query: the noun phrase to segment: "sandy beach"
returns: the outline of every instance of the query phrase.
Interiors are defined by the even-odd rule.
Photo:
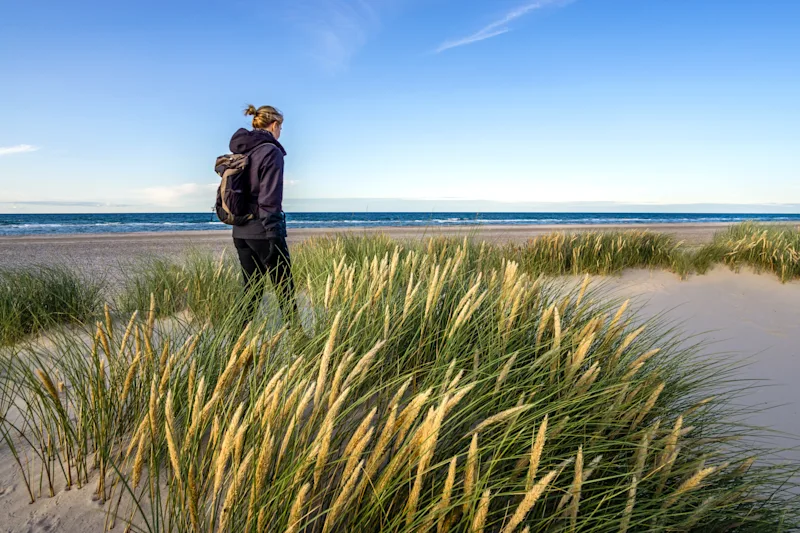
[[[774,275],[759,275],[749,272],[735,273],[719,266],[705,276],[692,276],[683,282],[670,272],[637,270],[598,280],[611,295],[621,298],[631,298],[643,317],[662,315],[665,320],[676,325],[686,336],[706,343],[705,352],[733,357],[748,362],[736,375],[756,386],[739,401],[743,408],[760,410],[745,421],[754,426],[766,427],[775,432],[768,441],[771,446],[784,449],[783,458],[800,465],[800,452],[796,436],[800,434],[800,389],[796,385],[800,380],[800,282],[781,284]],[[230,236],[225,232],[55,236],[0,238],[0,261],[4,266],[66,261],[96,269],[122,263],[141,254],[177,254],[189,248],[219,250],[230,247]],[[0,532],[63,531],[69,533],[101,531],[105,518],[103,507],[93,500],[91,489],[62,491],[53,498],[44,497],[31,505],[7,446],[1,444],[0,452]],[[400,238],[436,234],[459,235],[471,234],[494,241],[523,241],[535,235],[555,230],[589,228],[537,227],[431,229],[385,228],[365,231],[382,232]],[[678,225],[650,228],[675,235],[677,239],[696,244],[707,242],[720,227],[715,225],[693,226]],[[294,230],[290,238],[293,243],[328,232],[324,230]],[[362,233],[366,230],[348,230],[348,233]]]
[[[225,249],[233,250],[230,231],[216,230],[153,233],[85,234],[63,235],[37,235],[13,237],[0,237],[0,266],[22,266],[36,264],[67,264],[101,273],[117,265],[124,265],[142,255],[173,255],[191,249],[209,250],[219,252]],[[524,242],[533,237],[557,231],[611,231],[632,229],[666,233],[688,245],[699,245],[709,242],[717,232],[726,228],[729,224],[710,223],[704,224],[616,225],[544,225],[400,227],[362,228],[318,228],[289,230],[288,244],[296,244],[310,238],[337,233],[355,235],[384,234],[397,239],[409,239],[436,236],[472,237],[493,242]]]
[[[594,2],[587,0],[436,1],[304,0],[250,3],[169,2],[156,12],[148,3],[43,2],[5,2],[0,39],[14,54],[0,54],[0,69],[11,82],[0,85],[0,517],[0,533],[464,533],[800,532],[800,166],[798,155],[800,0],[724,2]],[[248,83],[219,83],[220,74],[244,78]]]

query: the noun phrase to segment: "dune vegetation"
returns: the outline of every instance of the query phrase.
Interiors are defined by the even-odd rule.
[[[717,234],[711,243],[697,247],[689,247],[667,235],[646,231],[602,231],[557,233],[533,238],[522,244],[493,244],[450,238],[437,238],[399,242],[382,235],[359,236],[343,235],[315,238],[300,245],[294,255],[294,274],[302,280],[318,273],[330,255],[346,254],[351,259],[391,253],[398,244],[405,250],[429,254],[433,251],[465,246],[476,259],[473,267],[480,270],[498,268],[507,261],[516,262],[527,275],[613,275],[632,268],[661,269],[671,271],[684,278],[692,274],[703,274],[716,265],[725,265],[735,270],[745,267],[777,275],[783,283],[800,278],[800,231],[798,227],[741,223]],[[157,319],[189,309],[196,316],[219,319],[227,313],[238,297],[239,272],[231,256],[215,262],[215,268],[204,268],[210,260],[201,253],[190,253],[185,258],[152,257],[126,269],[121,286],[109,290],[106,284],[64,267],[43,266],[21,269],[0,268],[0,345],[11,344],[54,325],[74,323],[92,323],[101,313],[105,299],[118,315],[149,307],[150,296],[155,294]],[[214,289],[224,283],[226,290]]]
[[[4,350],[0,375],[0,432],[14,456],[31,501],[73,486],[92,491],[105,503],[108,525],[148,532],[231,531],[321,532],[436,531],[500,532],[525,531],[789,531],[800,526],[800,511],[790,468],[770,459],[771,450],[758,448],[758,431],[735,422],[743,413],[730,402],[749,385],[731,380],[737,363],[709,355],[657,321],[641,321],[627,303],[607,298],[588,281],[571,283],[548,274],[612,273],[626,267],[671,266],[677,245],[663,236],[634,233],[540,238],[524,246],[495,247],[445,238],[401,245],[384,238],[323,238],[297,247],[294,264],[303,321],[284,328],[274,298],[267,298],[259,318],[242,331],[238,273],[232,258],[195,255],[180,263],[150,262],[133,273],[92,325],[50,330],[47,343],[18,343]],[[736,266],[767,256],[764,244],[717,257]],[[716,239],[715,247],[758,239],[740,228]]]
[[[433,249],[462,245],[470,247],[480,257],[479,268],[496,268],[504,261],[516,261],[523,270],[531,275],[615,275],[627,269],[645,268],[671,271],[683,278],[693,274],[705,274],[716,265],[724,265],[736,270],[746,267],[762,272],[776,274],[783,283],[800,278],[800,227],[760,224],[747,222],[732,226],[716,234],[712,242],[701,246],[688,246],[668,235],[649,231],[636,230],[616,231],[558,232],[532,238],[525,243],[487,244],[480,242],[462,243],[460,239],[448,238],[432,238],[425,241],[406,241],[401,243],[405,249],[427,252]],[[301,249],[318,250],[321,246],[332,253],[347,252],[352,257],[390,253],[398,243],[388,237],[378,236],[363,237],[347,235],[336,235],[309,240]]]
[[[800,229],[795,226],[764,225],[753,223],[735,225],[716,235],[713,241],[696,252],[693,262],[696,270],[703,272],[711,265],[719,262],[737,270],[745,265],[757,271],[776,274],[783,283],[800,278]]]
[[[0,268],[0,345],[11,344],[54,325],[75,322],[80,323],[92,320],[103,308],[103,284],[63,267],[42,266],[26,269],[8,269]]]

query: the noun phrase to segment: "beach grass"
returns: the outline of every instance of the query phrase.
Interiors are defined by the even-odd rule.
[[[472,238],[438,237],[400,242],[405,249],[421,251],[431,254],[441,253],[458,246],[469,247],[478,267],[496,267],[506,260],[514,260],[526,272],[532,275],[616,275],[627,269],[645,268],[672,271],[683,279],[693,274],[704,275],[717,265],[725,265],[735,270],[748,266],[756,271],[776,274],[783,283],[800,278],[800,226],[743,222],[718,232],[711,243],[701,246],[690,246],[667,235],[645,230],[569,232],[557,232],[533,238],[524,243],[491,244]],[[357,236],[345,234],[309,239],[297,247],[301,262],[300,275],[319,267],[319,259],[313,258],[315,254],[322,258],[329,254],[355,258],[389,253],[399,242],[384,235]]]
[[[92,318],[103,308],[103,282],[90,279],[68,268],[48,266],[39,266],[25,269],[8,269],[0,268],[0,345],[11,344],[54,325],[70,323],[81,323]]]
[[[732,226],[726,230],[715,235],[713,242],[705,246],[697,252],[696,269],[701,272],[703,264],[722,263],[735,270],[748,266],[759,272],[768,272],[777,275],[783,283],[800,277],[800,230],[799,226],[783,225],[766,225],[749,222]]]
[[[399,241],[382,234],[359,235],[344,234],[315,237],[293,247],[293,269],[298,286],[306,284],[308,277],[316,275],[332,257],[344,257],[351,261],[366,257],[383,257],[400,245],[406,250],[438,257],[460,247],[466,250],[467,267],[478,269],[498,268],[507,261],[515,261],[523,271],[532,276],[591,275],[616,275],[627,269],[642,268],[668,270],[684,278],[694,274],[705,274],[716,265],[727,265],[735,269],[748,266],[756,270],[774,273],[784,282],[800,277],[800,232],[797,227],[742,223],[718,233],[709,245],[690,247],[668,235],[643,230],[574,232],[559,232],[533,238],[524,243],[492,244],[473,238],[442,237]],[[123,285],[115,299],[114,308],[124,314],[148,307],[151,295],[155,295],[157,317],[168,316],[187,309],[196,317],[221,319],[220,310],[226,310],[235,305],[240,283],[239,268],[232,254],[215,256],[207,252],[194,251],[180,257],[149,257],[125,269]]]
[[[749,223],[736,224],[717,234],[712,242],[703,246],[689,247],[667,235],[639,230],[621,231],[561,232],[537,237],[521,244],[492,244],[473,239],[439,237],[399,242],[385,235],[335,235],[313,238],[293,248],[295,276],[300,284],[320,269],[330,256],[344,256],[350,260],[388,254],[400,243],[405,249],[436,256],[460,246],[468,248],[472,268],[497,268],[504,261],[513,260],[529,275],[614,275],[631,268],[661,269],[671,271],[683,278],[693,274],[704,274],[717,265],[726,265],[735,270],[745,267],[775,274],[784,282],[800,278],[800,231],[798,227]],[[151,294],[156,297],[156,312],[159,318],[187,309],[196,317],[219,320],[221,311],[235,305],[240,276],[233,254],[215,256],[206,252],[192,252],[179,257],[150,257],[122,269],[122,287],[114,289],[110,304],[115,313],[130,314],[134,310],[148,307]],[[104,297],[103,284],[62,267],[35,266],[27,269],[3,269],[0,273],[0,343],[16,342],[54,322],[83,321],[96,315]]]
[[[238,265],[230,255],[224,253],[216,256],[207,252],[191,251],[183,256],[176,258],[154,257],[144,258],[125,270],[121,288],[115,298],[114,307],[120,313],[129,315],[135,311],[149,309],[152,296],[157,319],[188,310],[195,319],[218,321],[240,302],[241,283]]]
[[[468,258],[479,268],[497,268],[505,261],[514,261],[526,272],[532,275],[603,275],[616,274],[628,268],[671,268],[675,256],[681,249],[681,245],[670,236],[649,231],[630,230],[620,231],[558,232],[532,238],[523,243],[492,244],[472,238],[434,237],[419,241],[408,240],[400,243],[404,248],[437,256],[459,247],[469,249]],[[381,256],[391,252],[399,242],[382,235],[371,236],[335,235],[310,239],[297,247],[301,263],[308,263],[308,269],[319,268],[319,261],[313,258],[314,254],[344,256],[350,258]],[[305,265],[300,265],[301,274]]]
[[[194,259],[176,267],[160,265],[159,274],[134,286],[124,308],[135,313],[122,321],[107,315],[85,331],[55,335],[49,348],[26,344],[4,361],[1,405],[19,405],[20,417],[2,417],[2,435],[16,451],[27,445],[36,459],[14,452],[31,499],[54,493],[58,486],[89,486],[106,505],[109,523],[128,523],[134,531],[287,531],[291,532],[386,531],[788,531],[800,526],[800,512],[790,467],[777,464],[757,443],[762,431],[735,422],[744,413],[731,401],[750,385],[734,379],[737,362],[712,356],[657,321],[643,321],[627,303],[608,298],[588,281],[571,283],[541,274],[607,273],[649,261],[670,265],[672,241],[640,237],[649,247],[633,252],[610,236],[572,241],[562,237],[535,241],[534,250],[496,249],[460,240],[436,239],[410,247],[382,239],[321,239],[302,245],[295,256],[295,267],[308,318],[305,332],[281,328],[273,305],[243,331],[242,308],[232,303],[196,321],[191,312],[212,306],[235,281],[234,271],[213,277],[222,262]],[[600,250],[624,256],[592,262],[584,251],[599,242]],[[205,287],[192,297],[191,279]]]

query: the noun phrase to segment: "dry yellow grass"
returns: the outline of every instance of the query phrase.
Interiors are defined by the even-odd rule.
[[[295,266],[309,283],[303,302],[315,301],[308,339],[295,330],[274,334],[257,321],[243,334],[225,322],[188,322],[165,328],[150,317],[162,313],[160,294],[145,323],[128,322],[127,349],[119,351],[121,327],[108,317],[86,338],[92,364],[74,369],[46,359],[38,366],[67,383],[55,392],[72,418],[53,416],[43,428],[26,428],[43,435],[42,455],[66,449],[86,455],[61,459],[84,484],[87,449],[97,447],[98,471],[108,467],[103,454],[122,466],[110,486],[115,497],[123,479],[134,481],[133,499],[154,515],[139,513],[136,520],[156,533],[167,523],[177,533],[210,529],[284,531],[510,531],[556,528],[575,531],[602,522],[608,530],[648,528],[646,509],[660,509],[655,526],[680,532],[690,522],[701,525],[705,511],[732,519],[772,521],[748,501],[726,505],[741,487],[766,478],[761,469],[718,447],[726,427],[710,424],[721,401],[698,392],[701,381],[715,377],[709,367],[697,365],[690,381],[677,371],[689,357],[651,326],[641,331],[638,321],[590,293],[586,277],[580,287],[557,287],[526,269],[525,262],[506,259],[457,243],[442,241],[431,245],[429,253],[407,253],[395,246],[365,254],[349,242],[332,251],[321,269],[308,268],[302,257]],[[53,410],[51,387],[34,369],[19,367],[20,383],[30,384],[40,406]],[[546,242],[554,254],[578,254],[581,262],[595,244],[561,238]],[[658,434],[658,420],[671,412],[684,414],[674,425]],[[711,471],[700,461],[703,456],[720,463],[729,458],[734,468],[716,464]],[[683,438],[693,426],[701,428],[703,438]],[[40,477],[55,474],[59,463],[53,460]],[[85,376],[88,386],[68,382],[74,376]],[[93,417],[109,405],[110,417]],[[214,264],[216,278],[229,271]],[[86,447],[68,441],[77,434]],[[98,496],[112,497],[101,485]]]
[[[474,434],[479,433],[486,428],[492,425],[508,419],[520,413],[533,407],[532,403],[527,405],[521,405],[505,410],[490,417],[483,421],[470,432]]]
[[[465,469],[464,480],[464,493],[468,498],[474,493],[477,479],[478,461],[478,432],[473,433],[471,442],[469,447]],[[464,507],[464,513],[466,514],[469,510],[469,505],[465,500]]]
[[[698,489],[702,484],[705,479],[717,470],[717,467],[712,466],[699,469],[697,472],[681,484],[670,496],[664,503],[663,507],[667,508],[671,506],[685,493]]]
[[[502,533],[513,533],[522,522],[547,488],[550,483],[556,476],[558,472],[554,470],[551,471],[537,482],[528,490],[509,521],[504,527]]]
[[[491,493],[491,489],[486,489],[481,496],[473,520],[471,528],[471,533],[483,533],[489,509]]]
[[[310,483],[305,483],[298,492],[290,509],[289,524],[285,533],[297,533],[300,528],[302,517],[303,517],[302,512],[306,498],[311,489]]]
[[[546,437],[548,420],[548,415],[545,416],[533,440],[531,450],[529,466],[526,481],[526,490],[532,490],[540,462],[543,449],[546,441]]]

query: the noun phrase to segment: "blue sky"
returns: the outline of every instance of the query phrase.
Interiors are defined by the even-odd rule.
[[[543,209],[601,205],[612,210],[634,205],[655,211],[665,204],[747,204],[756,212],[787,203],[785,211],[797,211],[800,199],[800,3],[794,0],[498,0],[486,1],[442,0],[102,1],[2,0],[0,8],[0,212],[206,211],[214,201],[214,157],[225,152],[232,131],[248,124],[240,110],[248,103],[277,105],[287,116],[282,140],[287,148],[286,210],[358,208],[369,204],[427,211],[431,203],[459,205]]]

